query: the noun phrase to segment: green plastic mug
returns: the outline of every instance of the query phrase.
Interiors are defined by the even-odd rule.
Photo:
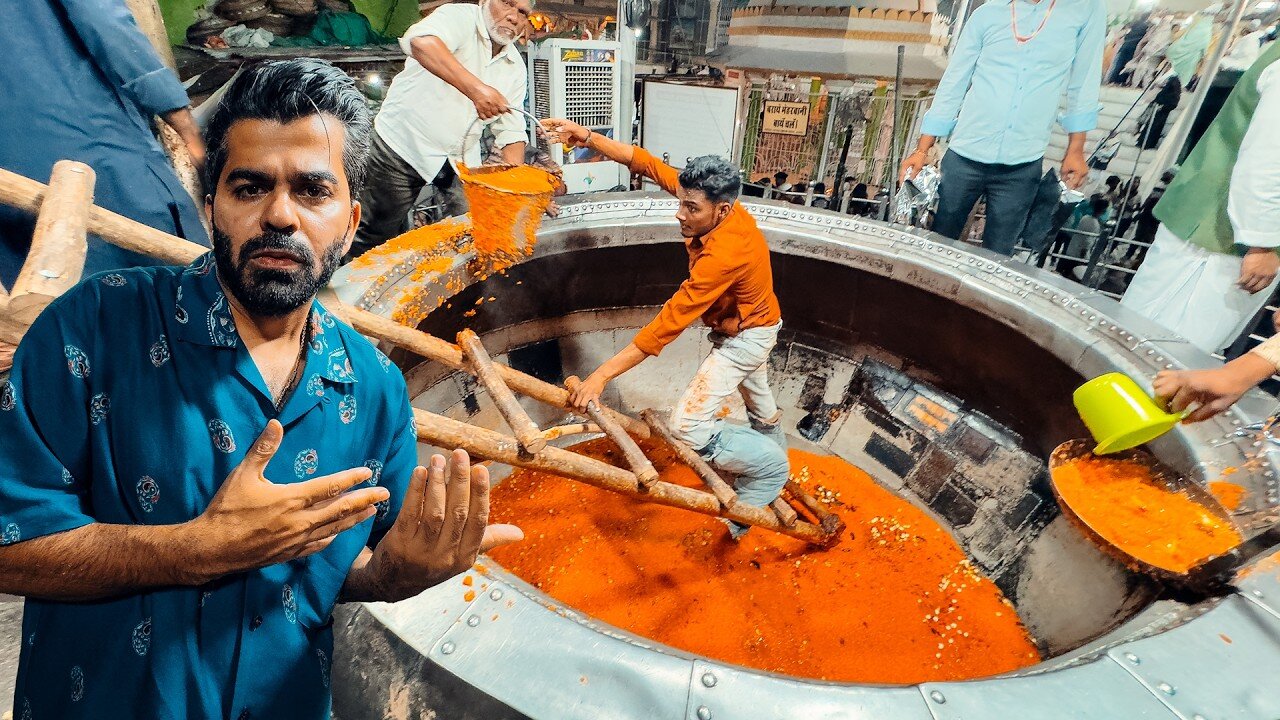
[[[1166,411],[1131,378],[1121,373],[1108,373],[1083,383],[1072,395],[1076,409],[1097,443],[1095,454],[1108,454],[1137,447],[1169,431],[1185,417],[1185,413],[1174,414]]]

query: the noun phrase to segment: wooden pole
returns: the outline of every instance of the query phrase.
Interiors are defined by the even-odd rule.
[[[83,271],[87,248],[87,228],[89,211],[93,203],[95,173],[88,165],[62,159],[54,165],[49,185],[41,204],[27,257],[9,294],[6,310],[9,322],[27,328],[48,304],[79,281]]]
[[[798,514],[787,502],[781,495],[769,504],[784,526],[789,527],[793,527],[798,520]]]
[[[648,490],[657,481],[659,474],[653,465],[633,439],[627,434],[625,430],[604,413],[596,402],[592,401],[587,408],[588,415],[621,450],[629,468],[635,473],[641,485]],[[577,376],[566,377],[565,386],[570,392],[574,392],[582,384]]]
[[[689,447],[672,436],[665,420],[654,409],[646,409],[640,414],[651,429],[667,443],[681,460],[688,465],[710,490],[726,511],[739,507],[737,494],[711,466]]]
[[[839,516],[832,512],[793,480],[787,480],[784,490],[817,518],[822,527],[828,532],[834,534],[843,530],[844,522]]]
[[[388,318],[347,305],[342,305],[329,308],[342,319],[363,334],[375,337],[454,369],[469,372],[470,368],[457,346],[427,333],[401,325]],[[533,398],[554,407],[573,411],[566,389],[543,381],[499,363],[495,363],[496,370],[508,387],[517,393]],[[644,439],[650,437],[649,427],[639,420],[607,408],[602,408],[631,434]]]
[[[89,212],[88,231],[119,247],[153,257],[165,263],[183,265],[190,263],[205,252],[207,248],[95,206]],[[454,369],[470,372],[459,348],[427,333],[401,325],[388,318],[337,302],[326,303],[326,307],[358,331]],[[568,391],[501,364],[495,364],[498,373],[511,390],[558,408],[571,410]],[[0,168],[0,202],[37,214],[47,188],[44,184]],[[644,422],[607,408],[601,408],[632,435],[645,439],[650,436],[649,428]]]
[[[594,434],[602,432],[601,427],[594,423],[582,422],[580,423],[570,423],[553,427],[543,430],[542,435],[546,440],[550,441],[565,437],[582,434]]]
[[[840,538],[809,522],[798,522],[792,527],[785,527],[771,510],[740,503],[729,509],[723,509],[719,500],[709,493],[659,480],[647,491],[642,489],[634,473],[582,455],[550,445],[535,457],[522,453],[515,438],[415,408],[414,412],[420,441],[444,448],[461,448],[475,457],[557,474],[606,490],[629,496],[644,501],[680,508],[701,514],[728,518],[742,524],[757,526],[819,545],[832,545]]]
[[[520,405],[516,397],[498,374],[491,359],[476,333],[469,329],[465,329],[457,334],[457,341],[470,365],[472,372],[485,388],[502,416],[515,435],[522,448],[529,453],[538,453],[546,447],[546,439],[542,437],[541,430],[532,420]]]

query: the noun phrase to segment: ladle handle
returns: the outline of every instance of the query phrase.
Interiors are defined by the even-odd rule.
[[[1210,560],[1192,569],[1189,574],[1195,578],[1197,584],[1209,584],[1229,582],[1232,575],[1245,565],[1280,543],[1280,523],[1278,523],[1240,544],[1228,552]]]

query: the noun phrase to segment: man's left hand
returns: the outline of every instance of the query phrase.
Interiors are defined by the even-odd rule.
[[[1250,248],[1242,260],[1241,271],[1237,285],[1242,289],[1251,294],[1255,294],[1267,288],[1271,284],[1280,268],[1280,257],[1273,248]]]
[[[1089,174],[1088,166],[1083,151],[1068,151],[1063,159],[1060,170],[1061,179],[1070,189],[1077,189],[1083,185]]]
[[[439,454],[432,456],[429,468],[415,467],[401,512],[395,523],[373,552],[367,568],[380,589],[379,595],[387,602],[411,597],[470,568],[479,553],[523,539],[522,530],[512,525],[487,525],[489,510],[489,475],[486,467],[472,464],[465,450],[455,450],[448,462]]]

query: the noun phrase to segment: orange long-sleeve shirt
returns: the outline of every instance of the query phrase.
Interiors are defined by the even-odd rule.
[[[753,217],[736,201],[728,216],[708,234],[684,240],[689,256],[689,277],[663,306],[658,315],[634,337],[633,343],[645,354],[656,356],[700,316],[707,326],[732,335],[743,329],[775,325],[781,318],[780,305],[774,292],[768,245]],[[678,172],[641,148],[635,148],[630,170],[650,178],[666,191],[674,195],[678,187]]]

